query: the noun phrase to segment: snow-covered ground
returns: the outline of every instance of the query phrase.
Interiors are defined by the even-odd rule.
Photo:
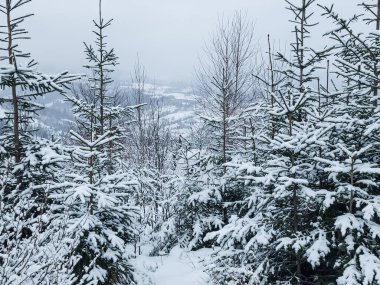
[[[211,250],[207,249],[199,250],[201,251],[191,252],[187,251],[177,246],[167,255],[159,257],[150,257],[146,255],[142,255],[136,258],[134,261],[136,272],[135,276],[138,285],[207,285],[208,277],[202,270],[202,265],[199,261],[209,255]]]

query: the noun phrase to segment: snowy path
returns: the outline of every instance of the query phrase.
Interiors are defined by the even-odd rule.
[[[139,256],[134,262],[136,270],[136,279],[138,285],[179,285],[177,284],[186,285],[206,285],[208,277],[202,270],[202,266],[199,262],[199,259],[209,254],[209,250],[204,250],[196,252],[187,252],[182,249],[175,247],[168,256],[158,257]]]

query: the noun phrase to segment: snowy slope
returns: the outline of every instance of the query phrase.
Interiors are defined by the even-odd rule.
[[[162,107],[161,109],[163,122],[169,126],[174,135],[186,133],[194,123],[195,117],[193,110],[196,102],[190,88],[164,86],[159,86],[151,84],[146,84],[146,94],[159,100]],[[70,127],[74,118],[72,113],[70,104],[64,101],[62,96],[56,93],[55,93],[44,96],[37,102],[46,108],[40,112],[40,116],[35,119],[34,126],[40,130],[39,135],[48,138],[57,133],[66,133]],[[120,87],[127,90],[132,86],[125,85]],[[4,113],[0,108],[0,116]]]
[[[194,252],[189,252],[184,250],[177,246],[167,255],[160,257],[151,257],[144,255],[139,256],[134,260],[134,264],[136,272],[136,276],[137,285],[206,285],[209,277],[202,271],[202,267],[200,260],[204,258],[210,254],[211,249],[205,249]]]
[[[162,117],[163,121],[170,127],[172,134],[177,135],[179,134],[186,135],[194,124],[195,120],[194,108],[196,104],[196,100],[191,88],[180,86],[173,86],[152,84],[146,83],[144,86],[144,90],[147,98],[157,99],[161,107]],[[127,92],[131,90],[136,86],[128,84],[125,84],[120,87],[127,91]]]

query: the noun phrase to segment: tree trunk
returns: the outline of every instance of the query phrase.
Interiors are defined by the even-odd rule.
[[[100,100],[100,135],[101,137],[104,133],[104,104],[105,91],[104,80],[105,80],[104,76],[103,61],[104,61],[103,56],[103,28],[99,28],[99,41],[100,39],[99,45],[100,49],[99,50],[100,62],[101,64],[99,65],[100,71],[100,88],[99,92]],[[100,27],[104,26],[103,25],[102,14],[102,0],[99,0],[99,19]]]
[[[380,30],[380,0],[378,0],[377,9],[377,13],[376,26],[376,30]]]
[[[13,82],[11,88],[12,97],[13,113],[13,126],[14,138],[15,156],[15,160],[16,164],[20,163],[22,154],[21,153],[20,133],[19,126],[19,110],[17,92],[16,84],[16,80],[13,75]],[[13,28],[11,18],[11,13],[12,9],[10,0],[7,0],[6,3],[7,22],[8,36],[8,46],[7,48],[9,60],[9,65],[15,65],[16,61],[14,56],[13,45]],[[22,177],[19,171],[16,175],[17,179],[17,183],[20,185],[22,181]]]

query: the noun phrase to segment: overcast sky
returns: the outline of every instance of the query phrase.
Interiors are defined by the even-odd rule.
[[[264,44],[268,33],[284,45],[291,40],[291,25],[288,21],[291,14],[285,8],[285,1],[279,0],[103,0],[103,14],[105,18],[114,18],[114,23],[108,30],[110,46],[114,47],[119,58],[120,65],[116,68],[119,79],[128,79],[138,54],[145,67],[151,80],[170,82],[180,81],[185,82],[191,82],[198,57],[202,53],[202,49],[216,28],[218,21],[218,17],[229,17],[237,10],[242,10],[255,25],[255,36],[258,42]],[[33,57],[39,62],[41,71],[54,72],[65,70],[76,73],[82,73],[86,71],[81,67],[86,63],[85,59],[83,41],[91,43],[94,38],[91,32],[93,27],[92,20],[97,17],[98,9],[97,0],[34,0],[27,7],[36,16],[27,20],[27,29],[31,32],[32,40],[22,45],[23,49],[31,52]],[[354,13],[357,9],[353,4],[354,0],[319,0],[320,3],[327,3],[336,2],[337,6],[347,14]],[[323,20],[319,32],[331,28],[331,22]],[[321,45],[321,40],[317,37],[313,40]]]

